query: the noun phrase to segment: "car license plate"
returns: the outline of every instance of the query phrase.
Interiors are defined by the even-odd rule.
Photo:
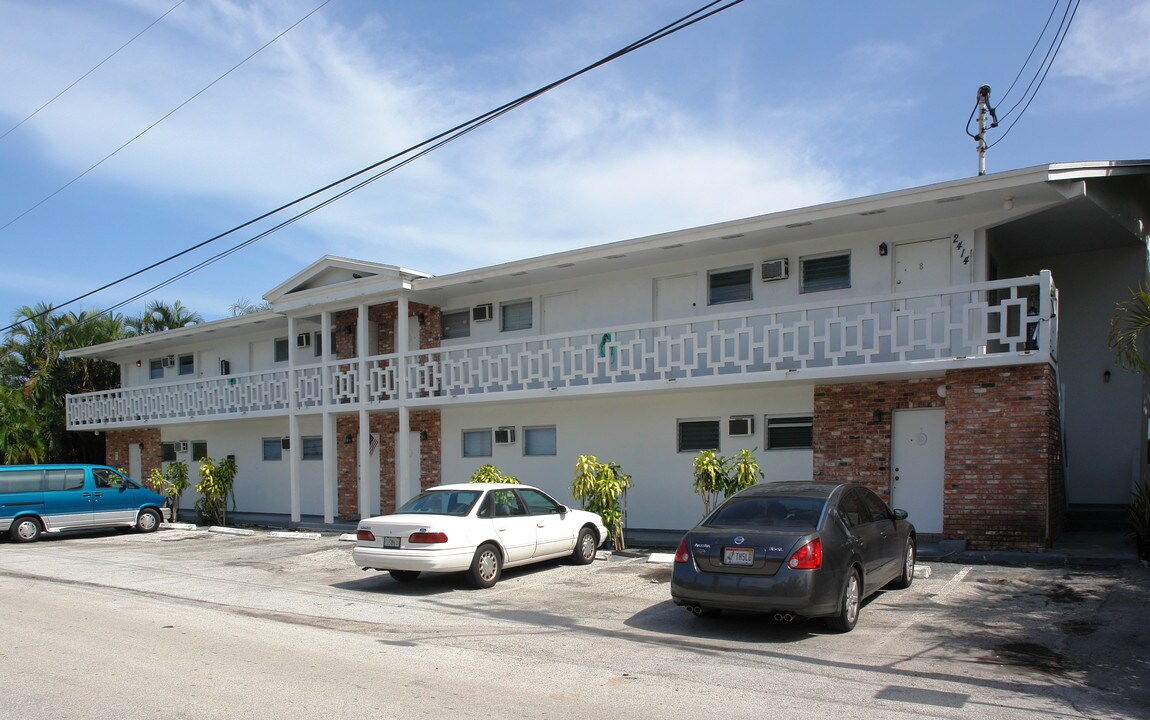
[[[751,548],[733,548],[729,547],[723,549],[723,564],[728,565],[734,565],[749,566],[753,565],[754,559],[754,550]]]
[[[383,539],[383,548],[400,548],[401,538],[397,536],[385,536]]]

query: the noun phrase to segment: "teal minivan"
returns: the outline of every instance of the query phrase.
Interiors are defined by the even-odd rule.
[[[141,532],[153,532],[170,517],[170,509],[165,506],[165,498],[110,467],[98,465],[0,465],[0,533],[7,531],[14,542],[35,542],[43,532],[53,533],[69,530],[116,527],[132,527]]]

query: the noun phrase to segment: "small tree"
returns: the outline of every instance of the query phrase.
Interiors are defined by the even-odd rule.
[[[619,507],[626,490],[630,485],[630,476],[623,472],[618,464],[611,462],[599,462],[596,456],[582,455],[577,458],[571,490],[574,498],[580,499],[583,509],[599,514],[616,550],[625,550],[624,534],[625,512]]]
[[[693,489],[702,499],[704,507],[704,515],[709,514],[712,508],[717,506],[720,493],[726,493],[728,478],[728,471],[725,459],[712,450],[702,450],[693,461],[694,480]]]
[[[227,500],[232,491],[237,468],[235,461],[229,457],[216,465],[212,458],[206,457],[200,461],[199,473],[201,479],[194,489],[200,493],[201,497],[196,503],[196,507],[205,525],[226,525]]]
[[[172,510],[172,521],[176,522],[178,518],[178,511],[183,492],[190,486],[190,482],[187,464],[181,461],[177,461],[168,464],[163,470],[153,469],[150,474],[149,481],[155,490],[167,498],[167,503]]]
[[[502,474],[494,465],[488,464],[480,466],[471,476],[470,483],[509,483],[518,484],[519,480],[516,477]]]
[[[712,450],[701,450],[693,462],[694,476],[693,489],[703,500],[705,515],[718,505],[720,494],[725,498],[757,483],[764,475],[754,455],[757,448],[749,451],[743,448],[738,455],[731,458],[724,458]]]

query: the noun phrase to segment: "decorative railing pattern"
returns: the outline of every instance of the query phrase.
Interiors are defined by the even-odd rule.
[[[418,404],[558,389],[606,391],[669,381],[736,383],[814,370],[841,376],[864,375],[881,366],[890,369],[929,367],[931,362],[993,357],[994,364],[1053,359],[1057,341],[1057,294],[1048,272],[1027,278],[979,283],[932,294],[903,293],[834,304],[815,304],[631,325],[580,332],[413,351],[402,356],[407,402]],[[363,359],[344,359],[296,368],[70,396],[67,402],[70,429],[155,422],[282,413],[293,408],[298,412],[394,407],[399,404],[400,356],[391,354]]]

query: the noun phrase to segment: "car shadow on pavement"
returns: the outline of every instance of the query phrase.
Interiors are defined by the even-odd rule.
[[[400,582],[393,579],[387,571],[368,570],[360,579],[335,583],[331,583],[329,587],[352,591],[377,592],[406,597],[422,597],[454,592],[483,592],[470,584],[466,572],[438,573],[422,573],[413,581]],[[508,583],[546,571],[558,564],[562,564],[564,560],[550,560],[521,567],[503,569],[496,587],[503,583]]]
[[[623,622],[629,627],[655,633],[696,638],[780,644],[798,642],[815,637],[839,634],[829,629],[822,618],[789,621],[775,620],[771,614],[734,611],[724,611],[714,616],[697,616],[668,600],[647,608],[633,615]],[[863,610],[874,599],[873,595],[862,602]]]

